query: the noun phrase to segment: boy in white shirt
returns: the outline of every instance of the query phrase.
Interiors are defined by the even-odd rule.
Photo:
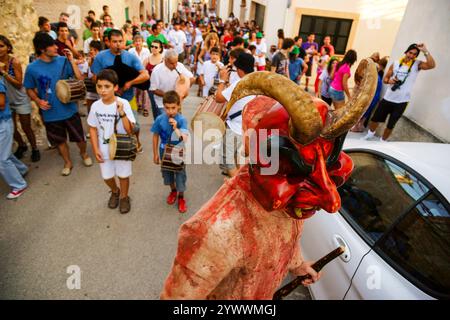
[[[200,72],[200,80],[203,87],[203,97],[207,97],[209,95],[209,91],[214,84],[214,80],[217,79],[218,81],[219,72],[224,66],[222,62],[220,62],[220,50],[217,46],[210,49],[211,60],[205,61],[202,69]]]
[[[87,121],[90,128],[90,137],[92,146],[97,162],[100,163],[101,175],[105,182],[111,190],[111,195],[107,206],[112,209],[119,207],[121,213],[124,214],[130,211],[131,207],[128,194],[129,186],[129,178],[132,173],[132,162],[123,160],[113,160],[109,158],[109,140],[113,133],[116,125],[118,134],[132,134],[134,125],[136,121],[133,114],[130,104],[127,100],[115,96],[115,93],[118,89],[118,77],[115,71],[108,69],[104,69],[97,74],[96,89],[101,98],[92,105]],[[120,190],[116,183],[115,176],[119,177]]]

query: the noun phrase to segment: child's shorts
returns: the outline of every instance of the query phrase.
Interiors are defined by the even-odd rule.
[[[106,180],[110,179],[116,176],[120,178],[127,178],[132,175],[132,161],[120,160],[111,160],[107,159],[109,160],[104,160],[104,163],[100,163],[101,174],[103,179]]]
[[[186,182],[187,178],[185,168],[182,171],[176,172],[171,171],[162,169],[161,171],[164,182],[164,185],[169,185],[173,183],[175,183],[177,191],[180,192],[184,192],[186,189]]]

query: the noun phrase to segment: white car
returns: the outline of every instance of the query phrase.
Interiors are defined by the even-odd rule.
[[[304,259],[314,261],[341,245],[345,246],[346,250],[342,255],[324,267],[322,279],[309,287],[312,299],[450,299],[450,145],[433,143],[383,142],[361,141],[347,138],[343,149],[353,160],[355,167],[350,179],[338,189],[342,206],[338,213],[332,214],[321,211],[306,221],[301,241]]]

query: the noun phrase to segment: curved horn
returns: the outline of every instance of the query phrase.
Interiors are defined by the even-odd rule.
[[[322,131],[321,136],[328,139],[336,138],[351,129],[360,118],[370,104],[375,94],[378,78],[376,65],[372,59],[368,58],[361,61],[356,71],[355,75],[356,87],[354,88],[352,97],[345,106],[335,111],[329,112],[326,124]]]
[[[227,112],[232,105],[238,100],[250,95],[264,95],[274,99],[284,106],[291,118],[289,125],[292,138],[303,144],[307,144],[317,137],[321,132],[323,126],[322,119],[310,95],[303,91],[299,86],[289,79],[281,75],[265,71],[254,72],[245,76],[236,86],[227,107]]]

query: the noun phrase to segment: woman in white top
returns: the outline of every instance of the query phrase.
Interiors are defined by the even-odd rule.
[[[144,60],[143,65],[146,69],[151,77],[153,69],[158,64],[162,63],[163,59],[163,43],[157,39],[152,42],[150,47],[151,53],[148,58]],[[155,101],[153,92],[149,90],[148,95],[150,99],[152,110],[154,120],[160,114],[160,110],[157,105]],[[143,115],[148,117],[148,111],[144,110]]]
[[[145,68],[144,62],[150,58],[150,52],[148,48],[143,47],[144,39],[140,34],[136,34],[133,39],[133,43],[134,47],[130,48],[128,51],[133,54],[136,55],[144,66]],[[150,105],[150,99],[147,90],[142,90],[135,88],[135,94],[139,110],[143,110],[144,117],[148,117],[149,113]]]

